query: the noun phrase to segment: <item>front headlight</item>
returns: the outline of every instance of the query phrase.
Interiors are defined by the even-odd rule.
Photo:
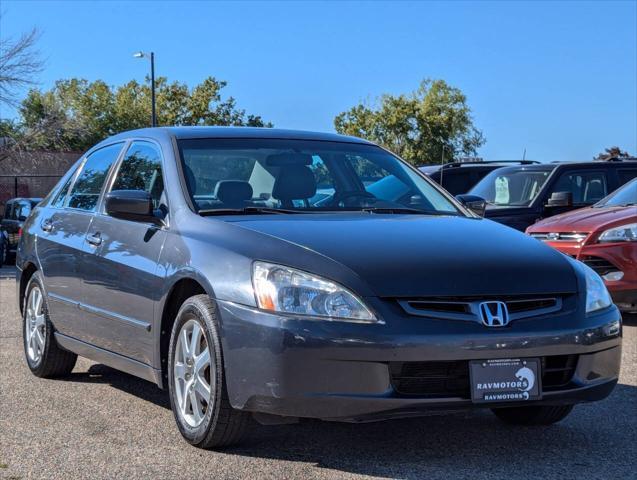
[[[633,223],[611,228],[603,232],[599,237],[598,242],[616,242],[633,241],[637,241],[637,223]]]
[[[605,308],[612,304],[612,300],[608,291],[601,277],[596,272],[583,263],[579,262],[579,267],[585,275],[586,285],[586,313],[591,312]]]
[[[253,283],[258,307],[262,309],[287,314],[310,316],[324,320],[336,320],[367,323],[378,323],[379,321],[357,296],[345,288],[333,282],[290,267],[257,261],[253,265]]]

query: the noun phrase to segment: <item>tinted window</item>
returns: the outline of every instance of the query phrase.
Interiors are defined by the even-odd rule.
[[[619,169],[617,173],[618,173],[619,183],[620,186],[624,184],[637,177],[637,169]]]
[[[108,174],[110,168],[117,158],[122,146],[121,143],[102,148],[92,153],[85,162],[81,173],[74,185],[72,189],[68,203],[68,207],[90,211],[94,211],[98,201],[102,187]]]
[[[431,184],[391,154],[375,146],[348,143],[274,139],[195,139],[179,141],[183,169],[188,188],[198,209],[205,210],[256,206],[291,209],[306,209],[315,211],[358,210],[362,208],[409,208],[455,214],[459,213],[458,209]]]
[[[559,192],[571,192],[573,196],[573,204],[591,204],[599,201],[607,195],[607,184],[605,172],[575,172],[571,171],[562,174],[552,188],[550,193]]]
[[[449,169],[443,172],[440,183],[446,190],[455,195],[466,193],[479,179],[476,174],[468,169],[463,169],[462,168],[454,170]]]
[[[12,202],[10,202],[6,204],[5,209],[5,218],[9,220],[10,220],[14,219],[13,215],[14,209],[14,203]]]
[[[152,143],[138,141],[140,142],[133,142],[127,152],[125,157],[120,166],[112,190],[139,190],[149,192],[153,200],[154,208],[159,208],[160,200],[164,190],[161,163],[161,155],[157,147]]]

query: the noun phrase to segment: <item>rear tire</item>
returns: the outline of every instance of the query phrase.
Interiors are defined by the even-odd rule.
[[[59,347],[54,335],[54,329],[49,317],[47,304],[40,272],[35,272],[27,285],[23,310],[23,343],[28,367],[35,376],[43,378],[51,378],[70,374],[74,367],[78,356]]]
[[[173,327],[170,342],[168,368],[168,381],[171,405],[178,428],[186,441],[197,447],[207,449],[223,447],[238,443],[244,436],[251,421],[251,414],[231,408],[226,385],[218,322],[216,312],[216,305],[208,295],[202,294],[191,297],[184,302],[177,314]],[[208,363],[203,363],[203,359],[208,359]]]
[[[573,409],[574,405],[566,405],[562,406],[529,406],[521,407],[499,408],[492,409],[493,413],[501,420],[506,423],[514,425],[550,425],[559,422],[569,415]]]

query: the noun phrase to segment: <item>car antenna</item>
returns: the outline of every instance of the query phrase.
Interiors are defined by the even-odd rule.
[[[522,159],[522,161],[525,161],[526,153],[526,147],[524,147]]]
[[[444,156],[445,146],[443,143],[442,147],[441,158],[440,178],[440,186],[443,186],[443,182],[444,164]]]

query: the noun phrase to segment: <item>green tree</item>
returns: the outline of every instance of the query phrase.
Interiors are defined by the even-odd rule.
[[[82,79],[59,80],[50,91],[31,90],[19,106],[19,136],[27,149],[62,150],[82,151],[101,140],[121,131],[149,126],[151,111],[151,93],[149,83],[141,84],[133,80],[118,87],[112,87],[100,80],[92,82]],[[158,77],[156,81],[157,116],[159,125],[206,125],[273,126],[259,116],[246,114],[245,110],[239,109],[233,97],[222,99],[221,92],[227,83],[210,77],[191,89],[186,84],[179,82],[170,82],[164,77]]]
[[[633,158],[627,151],[622,151],[618,146],[614,146],[606,149],[605,148],[605,152],[599,153],[593,160],[605,161],[609,161],[626,158]]]
[[[466,97],[459,89],[449,85],[443,80],[424,79],[416,91],[396,96],[387,94],[381,96],[376,105],[359,104],[335,117],[334,124],[337,132],[365,138],[380,144],[394,152],[414,165],[440,162],[444,150],[444,160],[449,161],[462,155],[475,155],[478,148],[486,142],[481,131],[474,126],[471,111],[467,104]]]

